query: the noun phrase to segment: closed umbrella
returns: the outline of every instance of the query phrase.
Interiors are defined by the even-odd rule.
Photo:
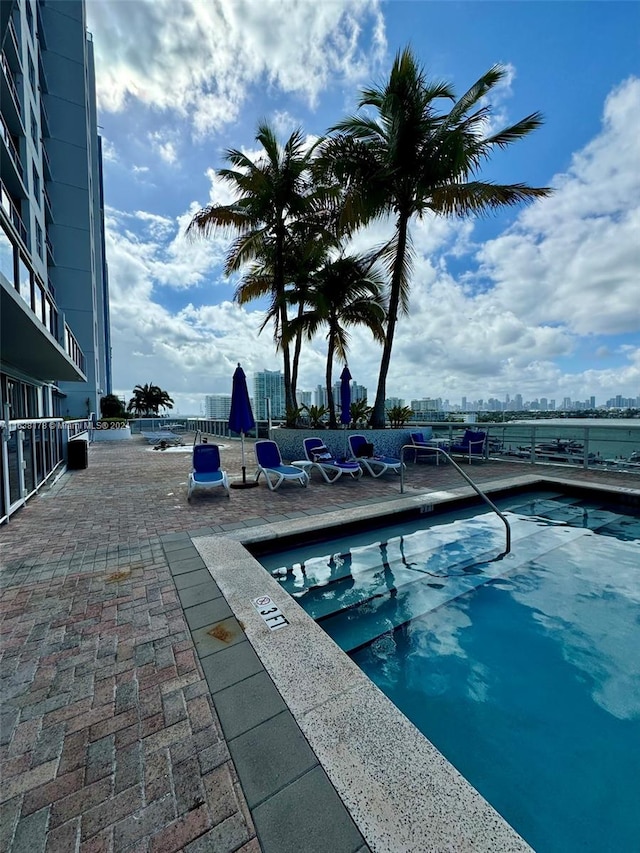
[[[348,366],[345,366],[341,374],[340,399],[341,405],[340,422],[345,425],[345,458],[347,455],[347,428],[351,420],[351,414],[350,410],[351,402],[351,387],[350,383],[352,378]]]
[[[247,482],[246,478],[244,434],[255,427],[255,421],[253,416],[244,372],[239,362],[233,376],[231,407],[228,425],[230,430],[240,434],[241,438],[242,466],[242,483],[231,483],[231,488],[249,488],[257,486],[257,482]]]

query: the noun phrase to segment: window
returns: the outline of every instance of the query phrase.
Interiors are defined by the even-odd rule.
[[[33,308],[34,312],[40,321],[43,322],[44,315],[43,314],[43,293],[40,284],[36,281],[34,284],[34,303]]]
[[[35,161],[32,161],[32,192],[39,207],[41,203],[41,187],[40,176],[39,176]]]
[[[36,219],[35,226],[36,249],[40,258],[44,260],[43,253],[43,234],[42,229],[38,221]]]
[[[18,264],[19,274],[19,292],[21,296],[30,307],[31,305],[31,272],[20,256]]]
[[[30,108],[30,116],[31,134],[34,144],[38,145],[38,127],[35,115],[32,108]]]
[[[0,271],[11,284],[13,287],[15,282],[14,259],[14,248],[9,236],[5,233],[4,229],[0,227]]]
[[[36,83],[35,70],[34,63],[31,56],[30,51],[28,54],[28,73],[29,81],[31,86],[32,92],[36,93]]]

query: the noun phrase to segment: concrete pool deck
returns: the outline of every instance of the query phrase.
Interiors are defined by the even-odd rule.
[[[264,589],[291,614],[292,631],[268,632],[250,603],[252,572],[238,570],[252,559],[238,540],[278,537],[294,530],[458,498],[468,489],[450,466],[409,465],[404,497],[397,476],[326,485],[314,474],[309,489],[286,483],[276,494],[265,489],[233,490],[229,500],[216,492],[185,502],[189,458],[185,454],[149,453],[143,439],[91,446],[88,470],[67,472],[0,528],[2,611],[1,847],[7,850],[114,850],[315,851],[417,850],[443,849],[444,836],[427,848],[402,822],[401,815],[377,786],[394,742],[384,725],[364,725],[363,707],[373,706],[373,686],[355,683],[360,674],[342,652],[331,664],[332,679],[321,678],[311,694],[301,677],[315,673],[299,654],[280,654],[277,648],[312,640],[315,648],[331,643],[314,623],[304,623],[275,581],[264,574]],[[611,486],[624,495],[640,495],[638,475],[491,461],[470,467],[473,478],[488,487],[529,480],[557,478],[586,486]],[[466,810],[468,835],[477,849],[505,850],[504,838],[520,844],[514,832],[497,825],[477,804]],[[239,444],[227,442],[221,458],[232,477],[240,472]],[[327,680],[352,702],[348,718],[324,691]],[[350,774],[325,765],[331,752],[347,755]],[[370,770],[351,760],[360,748],[380,762]],[[403,847],[392,847],[378,826],[401,832]],[[281,679],[294,660],[300,661],[296,678]],[[451,795],[442,789],[429,800],[436,805]],[[257,639],[264,628],[273,652]],[[376,809],[377,829],[369,820]]]

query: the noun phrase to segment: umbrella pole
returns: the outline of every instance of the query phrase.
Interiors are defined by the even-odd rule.
[[[251,488],[255,487],[259,484],[254,481],[247,482],[246,477],[245,455],[244,436],[244,431],[241,431],[240,435],[241,439],[242,473],[242,482],[231,483],[231,488]]]

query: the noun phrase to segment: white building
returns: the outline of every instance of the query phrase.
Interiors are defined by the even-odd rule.
[[[223,394],[215,394],[205,396],[205,416],[207,419],[220,420],[228,420],[230,414],[231,404],[231,395]]]
[[[267,399],[271,400],[271,418],[276,419],[284,419],[286,412],[284,377],[282,371],[265,371],[254,374],[254,397],[255,405],[254,416],[256,420],[267,420]]]

